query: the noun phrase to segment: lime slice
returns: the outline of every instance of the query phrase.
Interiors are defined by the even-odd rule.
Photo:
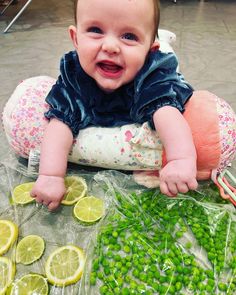
[[[17,244],[16,251],[16,262],[19,263],[26,265],[33,263],[41,257],[43,253],[45,248],[45,244],[43,239],[39,236],[35,235],[29,235],[25,237]]]
[[[85,258],[83,250],[76,246],[72,245],[68,245],[56,249],[48,258],[46,262],[45,270],[48,281],[52,284],[56,286],[64,286],[72,284],[77,282],[80,278],[82,274],[85,262]]]
[[[12,198],[13,202],[17,204],[27,204],[34,201],[35,199],[30,196],[30,191],[31,191],[34,184],[34,182],[30,182],[28,183],[24,183],[19,185],[15,187],[13,191]]]
[[[74,214],[76,218],[83,222],[94,222],[100,219],[105,213],[104,201],[101,199],[91,196],[87,197],[85,197],[77,202],[74,208]]]
[[[76,203],[79,199],[84,197],[87,192],[87,185],[84,179],[80,177],[74,176],[68,176],[70,177],[66,177],[65,180],[66,192],[62,201],[62,204],[67,205],[72,205]]]
[[[8,220],[0,220],[0,255],[1,255],[7,252],[12,245],[13,245],[16,240],[18,236],[18,229],[17,225],[12,222]]]
[[[15,282],[13,282],[12,287],[10,293],[10,295],[21,295],[19,294],[26,295],[47,295],[49,290],[48,291],[48,286],[47,279],[44,277],[38,274],[27,274],[22,277]]]
[[[9,258],[5,257],[0,257],[0,294],[5,294],[6,291],[8,287],[11,283],[14,278],[15,272],[15,267],[11,260]]]

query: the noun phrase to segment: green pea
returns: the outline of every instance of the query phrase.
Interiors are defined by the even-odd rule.
[[[138,266],[137,264],[137,268],[139,271],[143,271],[144,268],[143,267],[140,263]]]
[[[130,253],[131,250],[129,246],[127,245],[126,244],[123,248],[124,252],[126,253]]]
[[[113,252],[109,250],[110,251],[107,251],[106,255],[108,258],[112,258],[113,256]]]
[[[113,237],[116,238],[119,236],[118,232],[117,231],[113,231],[112,234]]]
[[[166,293],[168,289],[168,287],[163,285],[160,285],[159,288],[159,293],[162,295],[162,294],[166,294]]]
[[[177,273],[181,274],[182,273],[184,272],[184,268],[180,265],[177,265],[176,268]]]
[[[104,270],[104,272],[106,276],[110,274],[111,272],[111,271],[109,267],[105,267]]]
[[[196,289],[196,285],[192,283],[191,282],[188,286],[188,288],[189,290],[194,292]]]
[[[183,236],[183,232],[181,231],[177,231],[175,235],[177,239],[181,238]]]
[[[155,282],[153,284],[152,282],[152,287],[155,291],[159,291],[159,284]]]
[[[117,254],[115,255],[114,256],[114,260],[117,261],[117,262],[122,260],[121,256]]]
[[[183,279],[183,283],[186,285],[188,285],[190,281],[190,278],[188,276],[184,276]]]
[[[129,269],[125,267],[121,267],[121,273],[125,275],[126,274],[128,273]]]
[[[168,293],[172,294],[176,294],[176,290],[174,286],[172,285],[171,285],[168,290]]]
[[[107,276],[106,280],[109,282],[113,282],[114,280],[114,276],[112,275],[108,275],[110,276]]]
[[[129,262],[132,261],[133,257],[134,256],[127,256],[126,255],[125,260]]]
[[[147,280],[147,274],[143,273],[140,273],[139,278],[141,281],[146,282]]]
[[[139,258],[139,263],[141,264],[145,264],[146,261],[144,257],[140,257],[142,258]]]
[[[119,262],[116,262],[115,266],[117,269],[121,269],[123,265],[121,261],[117,261]]]
[[[112,270],[115,266],[116,262],[112,260],[113,261],[109,261],[109,266]]]
[[[199,277],[197,276],[193,276],[192,281],[192,282],[197,283],[199,282]]]
[[[118,277],[116,280],[118,286],[121,287],[123,285],[124,281],[122,277]]]
[[[109,261],[105,259],[102,259],[102,262],[101,262],[104,267],[109,266]]]
[[[208,279],[208,285],[212,287],[216,286],[215,285],[215,281],[212,279]]]
[[[95,272],[96,271],[99,269],[99,259],[94,259],[92,268]]]
[[[113,246],[113,249],[116,251],[120,251],[121,249],[121,245],[119,244],[117,244]]]
[[[137,287],[137,283],[133,280],[134,281],[130,281],[130,288],[135,290]]]
[[[141,293],[141,294],[145,292],[146,290],[146,289],[145,285],[141,284],[137,286],[137,291],[139,292],[141,292],[137,294],[140,294]]]
[[[198,282],[197,285],[198,289],[201,291],[205,289],[206,287],[202,282]]]
[[[119,287],[115,287],[113,290],[114,294],[116,295],[120,295],[120,288]]]
[[[184,260],[184,264],[188,266],[191,265],[192,262],[191,259],[187,258],[185,259]]]
[[[126,266],[129,270],[132,266],[132,263],[128,261],[126,264]]]
[[[130,293],[129,289],[126,287],[122,289],[120,294],[123,295],[129,295]]]
[[[218,286],[219,290],[222,291],[227,291],[227,285],[224,283],[219,283]]]
[[[97,276],[101,281],[103,278],[103,273],[102,272],[98,272],[97,275]]]
[[[91,273],[90,278],[90,284],[92,285],[96,285],[96,275],[92,275]]]
[[[132,280],[130,275],[126,275],[124,279],[126,281],[124,282],[130,283],[131,281]]]
[[[161,284],[162,283],[163,284],[164,283],[168,280],[167,279],[165,276],[160,276],[159,280]]]
[[[104,238],[103,241],[104,246],[105,245],[109,245],[110,242],[108,238]]]
[[[134,269],[132,273],[133,276],[137,278],[139,277],[140,272],[136,269]]]
[[[188,249],[192,248],[192,243],[191,242],[187,242],[185,245],[186,248]]]
[[[205,290],[210,293],[213,291],[214,288],[215,287],[207,284],[205,287]]]
[[[104,295],[107,294],[107,293],[109,290],[107,286],[105,285],[104,285],[99,288],[100,294]]]
[[[180,291],[182,288],[182,283],[178,281],[177,283],[176,281],[175,287],[176,291]]]

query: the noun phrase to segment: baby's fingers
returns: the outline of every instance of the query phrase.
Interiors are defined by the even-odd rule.
[[[37,194],[35,189],[34,188],[30,191],[30,195],[32,198],[36,198]]]
[[[174,185],[171,185],[171,188],[166,182],[162,181],[161,181],[160,185],[160,189],[162,193],[170,197],[175,197],[177,193],[177,189],[176,185],[172,184]]]
[[[59,207],[60,203],[61,202],[52,201],[54,202],[50,202],[48,205],[48,209],[49,211],[53,211],[57,209]]]
[[[178,192],[181,193],[187,193],[189,190],[189,188],[187,184],[185,183],[178,183],[177,186]]]
[[[196,179],[195,178],[193,179],[187,183],[189,190],[196,190],[198,186],[198,183]]]

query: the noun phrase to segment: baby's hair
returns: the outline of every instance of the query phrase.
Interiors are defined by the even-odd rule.
[[[160,19],[160,4],[159,0],[151,0],[153,1],[154,9],[154,25],[153,42],[157,36],[158,38],[158,30]],[[74,15],[75,25],[77,22],[77,4],[79,0],[74,0]]]

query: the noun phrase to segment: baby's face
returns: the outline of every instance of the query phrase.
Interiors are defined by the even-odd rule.
[[[148,0],[79,0],[77,8],[77,27],[70,26],[69,31],[80,60],[81,65],[85,72],[95,80],[100,88],[107,92],[111,92],[119,88],[119,87],[132,81],[143,65],[148,52],[151,48],[153,41],[153,34],[154,26],[153,22],[154,16],[153,1]]]

